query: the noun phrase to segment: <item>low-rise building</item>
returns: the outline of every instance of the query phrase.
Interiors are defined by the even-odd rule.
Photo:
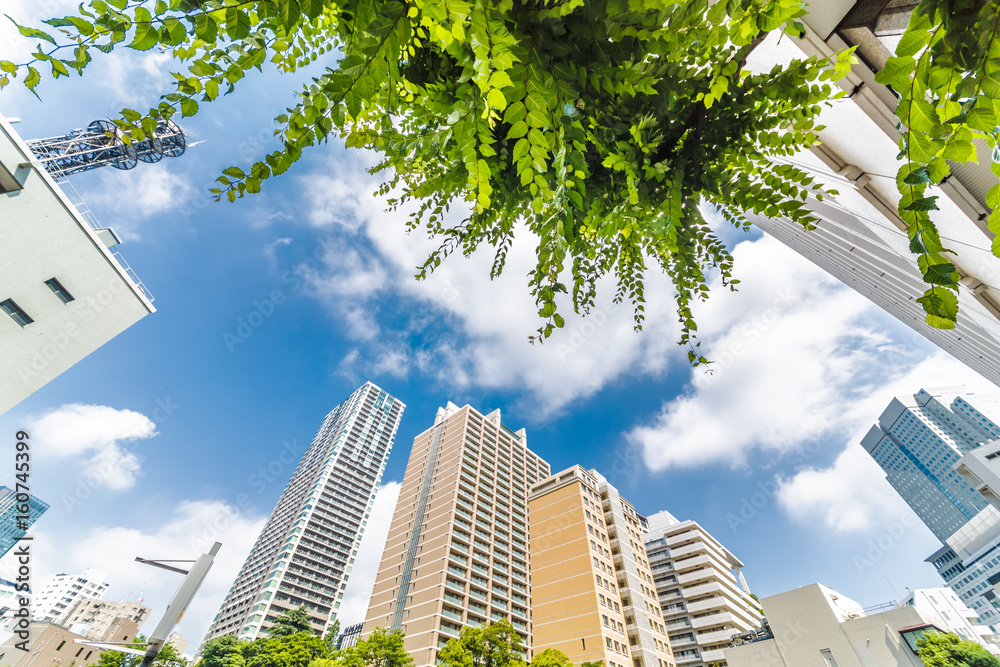
[[[124,618],[134,621],[139,629],[147,618],[151,610],[147,607],[138,602],[118,602],[106,601],[95,598],[85,598],[77,601],[65,616],[61,624],[68,628],[73,632],[93,640],[97,640],[105,635],[109,628],[120,618]]]
[[[337,649],[344,649],[356,645],[360,639],[364,624],[363,622],[346,627],[344,631],[339,634],[337,641]]]
[[[760,626],[762,615],[759,604],[750,592],[742,572],[743,563],[731,552],[695,521],[680,521],[667,511],[650,515],[644,541],[675,660],[679,667],[712,667],[725,664],[724,649],[732,645],[734,637]]]
[[[38,592],[32,599],[31,613],[33,619],[56,623],[62,625],[78,600],[89,598],[100,598],[110,585],[105,583],[107,572],[91,567],[81,574],[56,574]]]
[[[17,645],[25,640],[15,633],[0,643],[0,667],[82,667],[89,667],[97,663],[103,650],[84,644],[88,639],[54,623],[44,622],[33,622],[29,624],[27,641],[28,651],[21,650]],[[134,639],[138,631],[135,623],[127,619],[119,619],[100,640],[109,643],[127,643]]]
[[[925,632],[946,630],[934,624],[935,616],[919,605],[895,606],[883,613],[867,614],[858,603],[823,585],[813,584],[765,598],[761,602],[766,619],[762,629],[742,636],[738,645],[725,649],[725,657],[729,667],[924,667],[917,654],[916,641]]]
[[[938,627],[967,639],[978,643],[995,655],[1000,655],[1000,649],[994,641],[994,634],[990,628],[979,623],[977,613],[962,602],[950,588],[916,589],[900,602],[899,606],[907,605],[916,607],[921,616],[928,619]]]

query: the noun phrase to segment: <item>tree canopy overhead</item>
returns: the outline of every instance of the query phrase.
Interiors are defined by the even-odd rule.
[[[260,191],[264,180],[287,171],[306,149],[333,137],[380,153],[391,207],[413,206],[410,229],[424,228],[441,243],[416,273],[424,278],[451,252],[469,253],[486,244],[496,251],[491,275],[498,276],[515,233],[537,236],[537,262],[527,278],[542,321],[536,336],[543,339],[564,324],[559,307],[585,312],[596,302],[598,278],[611,275],[617,283],[616,299],[633,303],[638,329],[645,309],[644,274],[661,268],[674,284],[682,335],[693,363],[705,360],[694,343],[693,301],[706,297],[712,270],[732,289],[732,258],[710,228],[698,205],[707,202],[738,227],[745,213],[788,218],[809,228],[817,221],[807,207],[808,196],[824,196],[812,177],[796,167],[771,161],[817,144],[817,115],[838,90],[833,83],[851,68],[849,50],[828,63],[809,57],[758,75],[743,68],[749,51],[770,31],[798,32],[805,5],[801,0],[603,0],[91,0],[75,15],[48,21],[62,36],[23,26],[21,33],[39,39],[39,49],[30,63],[0,62],[0,87],[16,77],[36,91],[43,70],[56,78],[86,68],[94,51],[166,49],[176,58],[174,89],[147,111],[123,110],[119,125],[134,139],[142,139],[163,118],[194,115],[267,62],[289,75],[334,48],[340,55],[336,65],[308,82],[278,119],[275,148],[263,161],[226,168],[214,193],[230,200]],[[925,279],[936,285],[951,277],[918,210],[913,221]],[[924,301],[932,325],[947,326],[955,311],[936,294]],[[999,17],[994,2],[923,0],[921,7],[974,5]],[[993,59],[954,58],[954,72],[981,62],[989,82]],[[930,168],[912,178],[930,182],[941,174],[941,161],[928,160]],[[902,40],[917,51],[938,39],[933,31],[927,41]],[[446,214],[454,208],[469,213],[457,224]],[[995,29],[984,48],[976,56],[992,53]],[[907,153],[919,166],[922,154]]]
[[[1000,659],[993,655],[979,644],[950,633],[929,632],[917,640],[919,651],[919,656],[925,667],[1000,667]]]

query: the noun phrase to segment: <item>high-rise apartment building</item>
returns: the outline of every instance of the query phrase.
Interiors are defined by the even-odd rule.
[[[1000,404],[991,396],[965,394],[960,387],[928,390],[922,389],[911,397],[895,397],[862,441],[862,445],[885,471],[889,482],[939,540],[943,542],[984,509],[988,503],[954,468],[963,454],[1000,435]]]
[[[962,601],[977,613],[982,624],[993,626],[1000,624],[1000,602],[988,581],[1000,565],[1000,513],[959,471],[963,457],[1000,436],[1000,401],[993,395],[968,393],[961,386],[928,390],[922,389],[911,397],[895,397],[862,441],[863,446],[886,472],[888,481],[944,546],[927,559]]]
[[[105,571],[91,567],[80,574],[58,574],[53,577],[32,597],[31,613],[33,621],[48,622],[62,625],[79,599],[100,598],[109,587],[106,581],[108,575]]]
[[[499,409],[485,416],[469,406],[460,408],[450,402],[438,411],[433,426],[415,438],[375,583],[363,631],[366,636],[377,627],[406,632],[405,648],[415,661],[415,667],[435,666],[439,649],[465,626],[477,627],[502,619],[509,620],[531,652],[531,589],[529,562],[527,494],[531,485],[550,474],[549,465],[526,447],[525,429],[514,432],[502,424]]]
[[[139,602],[121,602],[105,601],[95,598],[84,598],[78,600],[70,609],[61,624],[75,633],[96,641],[104,637],[117,621],[124,619],[134,622],[137,629],[141,627],[147,618],[151,610]]]
[[[315,631],[324,633],[339,608],[357,552],[393,443],[405,405],[369,381],[328,414],[281,496],[229,592],[204,641],[227,634],[254,640],[283,612],[305,605],[309,610]]]
[[[49,508],[48,504],[29,494],[26,503],[18,502],[15,491],[5,486],[0,486],[0,557],[4,556],[38,519]],[[21,512],[27,504],[27,512]]]
[[[532,643],[537,649],[554,648],[564,652],[574,664],[599,661],[610,667],[673,667],[674,663],[642,538],[647,522],[603,477],[578,465],[534,484],[529,494],[532,601]]]
[[[725,664],[724,649],[732,646],[734,636],[754,630],[761,625],[762,613],[758,603],[751,595],[742,572],[743,563],[707,531],[695,521],[680,521],[668,512],[662,511],[648,517],[648,529],[644,537],[651,569],[676,663],[679,667],[714,667]]]

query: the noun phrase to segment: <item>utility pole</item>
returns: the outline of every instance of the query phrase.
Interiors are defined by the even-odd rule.
[[[221,547],[221,543],[216,542],[209,551],[194,561],[188,560],[159,560],[136,557],[136,561],[185,575],[183,580],[168,605],[160,621],[149,638],[144,651],[139,649],[143,644],[90,642],[76,641],[78,643],[102,649],[119,651],[143,657],[140,667],[149,667],[162,649],[167,639],[191,602],[211,567],[215,556]],[[189,571],[166,563],[193,563]]]

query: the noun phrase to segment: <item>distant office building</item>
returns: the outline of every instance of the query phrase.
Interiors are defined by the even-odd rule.
[[[151,296],[115,247],[121,242],[112,229],[101,226],[68,181],[56,181],[51,173],[62,174],[53,161],[41,160],[4,117],[0,116],[0,265],[0,415],[5,412],[154,310]],[[59,144],[72,149],[76,159],[107,151],[111,143],[123,147],[120,139],[108,139],[104,134],[92,137],[91,148]]]
[[[862,445],[886,472],[887,479],[944,546],[927,559],[962,601],[977,613],[982,624],[992,626],[1000,625],[1000,601],[987,581],[1000,563],[1000,513],[960,472],[963,460],[974,468],[978,449],[1000,436],[1000,400],[993,394],[972,394],[961,387],[922,389],[911,397],[895,397],[862,441]]]
[[[911,397],[895,397],[862,441],[862,445],[886,472],[887,479],[939,540],[945,541],[986,507],[987,501],[953,469],[962,455],[995,438],[1000,438],[1000,405],[993,396],[967,394],[961,387],[929,390],[922,389]]]
[[[405,647],[418,667],[431,667],[437,663],[437,651],[451,638],[458,637],[463,627],[478,627],[502,619],[509,620],[531,654],[531,584],[529,576],[527,495],[531,485],[550,474],[549,465],[526,447],[525,429],[514,432],[502,424],[499,409],[485,416],[468,406],[460,408],[450,402],[438,410],[433,426],[415,438],[387,539],[363,629],[364,636],[379,627],[406,632]]]
[[[642,538],[647,522],[600,474],[576,466],[535,483],[529,492],[532,622],[532,643],[539,650],[552,647],[565,653],[572,663],[599,662],[610,667],[675,667]]]
[[[44,621],[64,625],[66,619],[77,602],[82,599],[100,598],[110,585],[106,582],[107,572],[92,567],[81,574],[58,574],[53,577],[32,597],[32,619],[38,621]]]
[[[891,608],[882,613],[868,615],[859,604],[820,584],[814,584],[761,599],[767,621],[761,630],[741,636],[738,644],[724,651],[727,667],[924,667],[917,654],[916,640],[926,632],[946,630],[935,625],[933,615],[924,615],[922,608],[909,605]]]
[[[50,506],[32,495],[28,495],[28,511],[25,515],[18,509],[18,505],[26,504],[17,502],[17,494],[11,489],[5,486],[0,486],[0,557],[4,556],[9,550],[13,548],[19,538],[24,536],[28,530]],[[28,519],[19,519],[24,515]]]
[[[23,598],[30,600],[30,591],[18,591],[18,584],[4,579],[0,579],[0,628],[6,627],[10,621],[14,618],[13,614],[21,608],[20,600]]]
[[[0,667],[90,667],[98,663],[103,650],[77,643],[88,639],[57,624],[33,620],[29,625],[28,652],[22,651],[16,645],[23,640],[16,634],[0,642]],[[138,631],[134,622],[126,619],[119,619],[99,641],[110,643],[128,643],[134,639]]]
[[[945,631],[956,634],[965,639],[978,643],[995,655],[1000,655],[1000,648],[993,640],[994,635],[990,628],[979,624],[977,613],[964,604],[950,588],[916,589],[900,602],[899,606],[914,606],[922,617]]]
[[[359,623],[347,627],[347,628],[339,634],[337,641],[337,649],[344,649],[356,645],[361,637],[363,627],[364,623]]]
[[[228,634],[251,640],[266,633],[274,618],[284,612],[305,605],[311,614],[314,631],[322,634],[339,608],[393,443],[405,405],[369,381],[328,414],[271,514],[204,640]]]
[[[662,511],[648,517],[648,528],[644,538],[654,582],[677,665],[687,667],[712,667],[725,661],[724,650],[732,645],[734,637],[759,627],[762,617],[758,601],[752,597],[742,572],[743,564],[738,558],[695,521],[680,521],[668,512]]]
[[[68,628],[75,633],[96,641],[105,635],[117,619],[123,618],[134,622],[137,628],[141,628],[151,610],[147,607],[138,602],[119,602],[105,601],[95,598],[84,598],[77,601],[70,609],[60,624]]]

